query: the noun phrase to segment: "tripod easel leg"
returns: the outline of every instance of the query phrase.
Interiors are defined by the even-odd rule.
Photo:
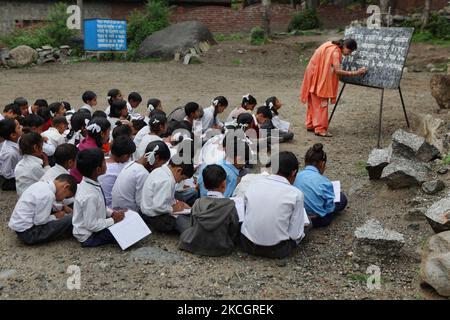
[[[339,94],[335,105],[334,106],[333,110],[330,117],[328,121],[328,123],[329,125],[332,119],[339,102],[346,85],[346,83],[344,83],[342,88]]]
[[[379,116],[379,120],[378,137],[377,148],[380,148],[381,133],[382,127],[382,111],[383,107],[384,93],[384,87],[382,90],[380,106]]]
[[[400,85],[399,87],[399,92],[402,104],[402,106],[403,110],[407,125],[408,128],[410,128],[410,124],[408,118],[405,106],[403,97]]]

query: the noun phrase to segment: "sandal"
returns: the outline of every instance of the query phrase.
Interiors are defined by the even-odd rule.
[[[331,133],[327,132],[324,132],[320,133],[315,133],[316,136],[325,137],[333,137],[333,135]]]
[[[314,132],[314,128],[307,128],[307,131],[310,132]]]

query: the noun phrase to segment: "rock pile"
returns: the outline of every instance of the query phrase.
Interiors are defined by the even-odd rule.
[[[55,62],[64,61],[71,55],[72,51],[70,47],[66,45],[62,46],[60,46],[59,49],[51,47],[52,46],[43,46],[42,48],[38,48],[37,50],[39,57],[37,62],[38,64],[42,64],[50,62]]]
[[[41,64],[49,62],[54,62],[63,61],[67,59],[71,54],[72,50],[69,46],[62,46],[58,49],[54,48],[50,46],[43,46],[42,48],[34,49],[28,46],[22,45],[10,50],[7,48],[0,49],[0,66],[3,66],[7,68],[19,68],[28,66],[34,63]]]
[[[425,215],[433,230],[437,233],[450,230],[450,196],[448,196],[440,200],[435,203],[426,211]]]
[[[422,137],[412,133],[399,129],[392,135],[392,143],[388,148],[382,149],[375,149],[370,153],[366,168],[368,170],[370,179],[383,179],[389,187],[393,189],[404,188],[414,186],[420,186],[430,178],[430,169],[427,163],[439,157],[440,153],[439,149],[435,146],[429,143]],[[440,182],[435,185],[431,183],[427,186],[426,190],[437,192],[442,190],[442,183]]]

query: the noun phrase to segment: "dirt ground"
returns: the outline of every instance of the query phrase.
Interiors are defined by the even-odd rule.
[[[99,95],[99,107],[105,108],[107,90],[116,87],[126,94],[133,90],[141,92],[144,98],[159,97],[167,111],[193,100],[207,107],[214,96],[223,95],[232,103],[227,112],[240,103],[243,94],[252,93],[260,104],[269,96],[276,95],[282,102],[281,116],[291,122],[296,140],[282,146],[282,150],[292,150],[300,159],[314,142],[323,142],[328,153],[327,174],[332,180],[341,180],[343,189],[349,195],[349,207],[330,227],[313,231],[290,258],[278,261],[248,256],[238,249],[228,257],[213,258],[196,256],[177,250],[177,236],[153,234],[125,252],[115,245],[85,250],[73,239],[32,247],[22,245],[7,225],[16,200],[15,193],[0,192],[0,299],[141,299],[423,299],[436,297],[421,289],[419,279],[420,249],[426,239],[434,233],[423,218],[412,221],[406,219],[407,211],[417,207],[427,207],[446,193],[430,196],[424,195],[420,189],[390,190],[381,182],[369,180],[363,164],[372,148],[376,147],[380,90],[348,85],[330,128],[334,138],[324,140],[306,132],[304,125],[305,107],[299,104],[298,95],[306,64],[316,46],[328,37],[280,37],[273,43],[259,47],[249,46],[244,40],[221,42],[202,57],[204,63],[185,66],[175,62],[123,63],[115,62],[89,62],[64,65],[52,64],[19,70],[0,69],[0,99],[3,105],[19,96],[24,96],[31,102],[38,98],[45,98],[51,101],[63,99],[78,107],[81,103],[80,94],[89,88]],[[354,230],[371,217],[378,218],[387,228],[404,233],[406,244],[400,257],[376,264],[381,268],[381,289],[368,290],[366,283],[368,262],[351,257]],[[437,106],[429,90],[430,73],[406,73],[401,83],[408,113],[430,113],[449,122],[449,114],[436,112]],[[388,146],[391,134],[398,128],[406,128],[398,92],[386,91],[383,118],[383,146]],[[448,48],[413,45],[408,65],[445,61],[450,55]],[[79,266],[81,273],[81,290],[69,290],[65,284],[70,275],[66,272],[69,265]],[[136,258],[136,251],[145,247],[161,250],[146,258]],[[450,173],[441,178],[450,186]]]

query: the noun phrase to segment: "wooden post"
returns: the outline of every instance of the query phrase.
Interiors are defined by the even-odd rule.
[[[430,15],[431,5],[432,0],[425,0],[425,5],[422,17],[422,22],[421,31],[423,32],[428,23]]]
[[[263,12],[263,27],[265,34],[266,37],[269,38],[271,33],[270,26],[270,10],[271,0],[262,0]]]

